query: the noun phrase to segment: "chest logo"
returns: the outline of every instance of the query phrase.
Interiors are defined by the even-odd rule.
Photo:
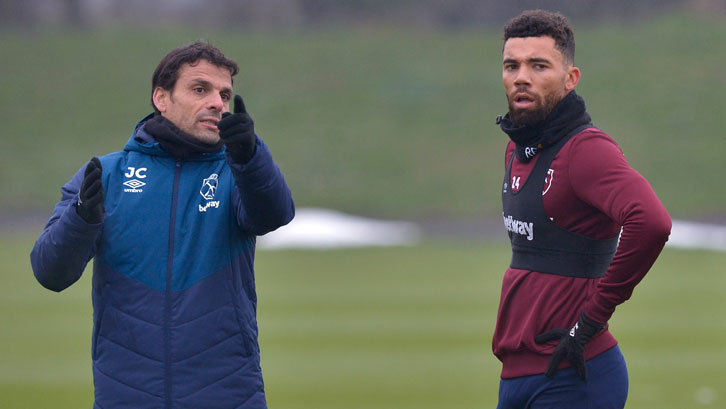
[[[205,200],[210,200],[214,199],[214,198],[218,184],[218,174],[211,174],[209,177],[204,179],[202,183],[202,187],[201,188],[200,193]]]
[[[220,201],[213,201],[215,196],[218,185],[218,174],[215,173],[202,180],[202,186],[200,190],[200,194],[207,202],[203,205],[199,204],[199,212],[206,212],[210,208],[219,208]]]
[[[127,167],[128,171],[124,175],[127,179],[132,178],[122,183],[127,188],[124,188],[124,192],[135,193],[139,193],[144,191],[140,188],[146,185],[146,183],[138,179],[143,179],[147,177],[146,172],[148,168],[142,167],[144,168]]]
[[[542,195],[544,196],[549,190],[552,184],[552,183],[554,176],[554,171],[553,169],[549,169],[547,175],[546,174]]]

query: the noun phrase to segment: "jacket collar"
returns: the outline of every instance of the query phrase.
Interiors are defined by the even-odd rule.
[[[572,91],[559,102],[548,116],[540,123],[530,126],[515,126],[510,119],[509,113],[503,118],[498,118],[498,123],[503,131],[507,133],[516,146],[515,152],[517,159],[521,162],[529,162],[538,153],[557,143],[563,137],[573,130],[577,128],[591,123],[591,118],[586,111],[585,102],[576,92]]]
[[[171,154],[164,150],[156,139],[144,129],[147,121],[154,117],[155,113],[150,113],[144,117],[136,124],[132,133],[124,148],[125,151],[131,151],[140,152],[149,155],[173,158]],[[212,153],[199,155],[185,160],[201,161],[224,159],[225,148],[222,148],[220,151]]]

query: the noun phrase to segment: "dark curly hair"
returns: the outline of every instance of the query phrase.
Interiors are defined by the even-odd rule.
[[[527,10],[522,13],[508,22],[504,29],[503,41],[506,42],[510,38],[534,37],[547,36],[552,37],[555,41],[555,46],[562,54],[566,63],[571,65],[574,64],[575,50],[575,41],[573,32],[566,17],[559,13],[540,10]]]
[[[151,104],[157,114],[160,113],[153,102],[153,92],[157,87],[161,87],[166,90],[173,90],[179,77],[179,70],[183,64],[195,65],[199,60],[205,60],[216,66],[226,68],[230,71],[232,78],[239,72],[239,68],[236,62],[228,58],[217,48],[207,42],[197,41],[193,43],[181,46],[169,52],[160,62],[153,73],[151,93],[152,93]]]

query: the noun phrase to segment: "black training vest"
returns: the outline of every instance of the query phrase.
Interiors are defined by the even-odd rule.
[[[556,155],[572,136],[591,126],[587,125],[575,129],[562,138],[558,143],[539,153],[539,157],[533,169],[520,189],[513,193],[511,187],[511,169],[515,152],[511,156],[505,173],[502,198],[504,222],[510,238],[512,250],[511,268],[534,271],[572,277],[595,278],[604,276],[617,248],[618,236],[608,239],[596,239],[569,231],[557,225],[546,215],[542,199],[545,180],[550,166]]]

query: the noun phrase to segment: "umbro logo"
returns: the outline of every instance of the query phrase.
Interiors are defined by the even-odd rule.
[[[123,185],[127,186],[133,189],[138,189],[138,188],[143,186],[147,184],[136,179],[132,179],[123,183]]]

